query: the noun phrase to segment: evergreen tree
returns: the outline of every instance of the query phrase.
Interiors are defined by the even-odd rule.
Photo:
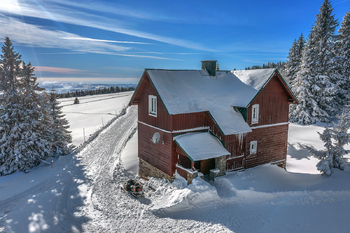
[[[22,105],[23,113],[21,120],[21,126],[23,130],[21,137],[22,146],[20,151],[21,155],[27,158],[28,168],[39,164],[43,160],[51,156],[52,144],[51,140],[46,133],[48,127],[53,127],[50,125],[46,125],[42,120],[42,115],[44,110],[45,112],[47,107],[42,99],[43,97],[36,92],[43,90],[39,87],[37,81],[36,83],[37,78],[33,75],[34,69],[29,62],[27,66],[23,61],[22,78],[20,79],[22,95],[21,101]]]
[[[284,68],[285,77],[291,87],[295,84],[292,82],[296,79],[297,73],[300,69],[301,58],[302,56],[302,52],[304,48],[306,42],[302,33],[297,41],[296,38],[293,43],[292,47],[289,52],[288,59],[289,60],[285,63]]]
[[[336,113],[339,109],[339,102],[337,99],[337,94],[340,88],[337,84],[338,77],[335,66],[336,55],[334,51],[334,37],[335,29],[339,24],[332,14],[333,9],[329,1],[325,0],[320,9],[320,13],[316,17],[316,21],[310,32],[307,44],[302,53],[301,67],[297,74],[299,78],[298,83],[294,85],[294,91],[297,92],[296,88],[300,89],[298,85],[306,84],[307,94],[304,95],[299,92],[300,97],[305,99],[305,104],[299,107],[295,107],[291,109],[290,117],[291,121],[300,122],[309,122],[314,123],[315,121],[330,122],[330,116]],[[298,120],[297,117],[304,117],[305,119]],[[309,121],[310,117],[314,120]]]
[[[313,95],[311,90],[312,88],[312,82],[310,82],[311,76],[307,73],[307,69],[304,69],[306,60],[303,60],[301,64],[301,71],[297,73],[297,76],[293,84],[292,89],[295,95],[299,101],[299,105],[291,105],[290,108],[289,121],[301,124],[313,124],[319,121],[328,121],[329,117],[328,113],[319,107],[317,102]]]
[[[77,97],[74,99],[74,103],[72,104],[79,104],[79,99]]]
[[[18,90],[20,85],[18,79],[21,74],[20,63],[21,65],[21,56],[15,52],[12,43],[8,37],[6,37],[4,45],[2,47],[2,53],[0,59],[0,88],[3,92],[0,101],[0,171],[0,175],[6,175],[18,170],[23,170],[27,168],[27,159],[20,153],[22,147],[21,142],[23,131],[21,122],[22,114],[21,98]]]
[[[70,133],[72,131],[68,131],[69,125],[68,121],[63,117],[65,116],[62,112],[62,106],[58,105],[61,104],[57,101],[55,91],[56,90],[52,89],[50,94],[50,98],[51,112],[53,120],[53,133],[54,131],[53,140],[53,149],[54,153],[59,154],[67,154],[68,152],[68,143],[71,143],[72,138]]]
[[[344,155],[350,153],[350,150],[344,149],[344,146],[350,143],[350,134],[347,132],[350,128],[350,113],[348,108],[344,108],[341,114],[337,114],[338,123],[334,123],[332,127],[328,127],[324,130],[322,134],[318,132],[320,139],[324,142],[325,150],[318,150],[311,146],[303,146],[312,154],[316,157],[321,160],[317,165],[317,169],[323,173],[327,175],[331,175],[333,168],[337,168],[343,170],[347,167],[347,165],[344,159]]]
[[[342,86],[345,92],[341,97],[344,99],[350,100],[350,96],[346,93],[350,91],[350,37],[350,11],[345,14],[345,15],[341,24],[341,26],[339,30],[339,39],[337,48],[337,52],[339,59],[338,59],[340,74],[342,78],[343,79],[339,80],[339,85]]]

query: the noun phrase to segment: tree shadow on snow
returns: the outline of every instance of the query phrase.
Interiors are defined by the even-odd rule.
[[[297,145],[289,143],[288,142],[287,153],[287,154],[291,156],[291,158],[298,159],[296,160],[306,159],[310,159],[308,158],[313,156],[308,152],[308,150],[296,144]]]
[[[16,182],[20,185],[26,186],[27,183],[33,183],[33,186],[24,187],[22,192],[12,197],[0,202],[0,225],[5,225],[7,232],[41,232],[45,231],[60,232],[83,232],[83,224],[89,222],[91,219],[85,216],[82,208],[87,199],[88,192],[87,185],[90,180],[86,177],[83,164],[81,165],[79,159],[73,154],[59,157],[52,166],[48,165],[42,166],[32,169],[32,171],[17,178],[10,181]]]

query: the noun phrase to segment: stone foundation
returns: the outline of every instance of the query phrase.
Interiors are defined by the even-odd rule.
[[[281,160],[283,161],[271,162],[272,165],[277,165],[277,166],[282,168],[285,169],[286,169],[286,160]]]
[[[215,158],[215,168],[220,170],[220,172],[216,175],[218,176],[222,176],[226,175],[226,156],[220,156],[222,157]]]
[[[174,180],[174,177],[173,177],[169,175],[157,168],[140,158],[139,159],[139,176],[151,177],[160,178],[162,179],[163,178],[171,182]]]

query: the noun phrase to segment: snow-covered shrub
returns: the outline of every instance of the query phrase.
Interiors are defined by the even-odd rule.
[[[344,108],[341,114],[337,114],[338,123],[333,123],[333,127],[326,127],[322,134],[318,132],[320,138],[324,143],[325,150],[318,150],[311,146],[301,145],[317,158],[321,160],[316,166],[319,171],[328,176],[332,174],[332,169],[337,168],[343,170],[348,166],[343,156],[350,153],[350,150],[343,149],[345,145],[350,143],[350,134],[347,132],[350,128],[350,108]]]

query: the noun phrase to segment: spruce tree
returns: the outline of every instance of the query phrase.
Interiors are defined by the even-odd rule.
[[[299,83],[307,83],[306,89],[307,87],[308,94],[304,96],[309,104],[306,104],[300,107],[295,107],[290,114],[291,121],[302,122],[311,122],[307,119],[312,118],[312,123],[316,121],[326,122],[330,122],[330,115],[334,114],[340,109],[336,94],[340,92],[340,88],[337,83],[339,77],[336,71],[335,63],[336,57],[334,50],[335,30],[338,25],[337,21],[332,14],[333,9],[329,1],[325,0],[320,9],[320,13],[316,17],[316,21],[310,32],[307,44],[302,53],[302,65],[297,75],[300,78]],[[297,116],[308,118],[298,120]],[[309,115],[303,113],[305,113],[311,114]]]
[[[297,74],[297,76],[293,83],[292,89],[295,95],[299,101],[299,105],[291,105],[290,108],[289,121],[301,124],[313,124],[319,121],[328,121],[329,117],[327,112],[320,108],[316,100],[313,95],[312,91],[312,84],[313,86],[312,78],[307,71],[309,71],[306,67],[306,61],[302,60],[300,67],[301,67],[300,71]]]
[[[21,56],[15,52],[12,43],[8,37],[6,37],[4,45],[2,47],[2,52],[0,60],[0,88],[3,92],[0,101],[0,175],[6,175],[18,170],[23,170],[27,168],[28,159],[21,155],[22,145],[22,135],[24,131],[21,124],[23,113],[21,103],[21,97],[19,91],[19,87],[20,85],[18,80],[21,74],[20,63],[21,65]]]
[[[54,131],[53,140],[53,150],[55,154],[66,154],[69,152],[68,149],[68,143],[71,143],[72,137],[70,133],[72,131],[68,131],[69,125],[68,121],[66,120],[64,116],[65,116],[62,112],[62,106],[60,106],[60,102],[57,101],[55,91],[56,90],[52,89],[50,95],[50,100],[51,112],[53,120],[53,133]]]
[[[73,104],[79,104],[79,99],[76,97],[74,100]]]
[[[296,78],[297,74],[297,73],[300,69],[301,58],[302,56],[302,52],[304,48],[306,42],[304,38],[303,34],[301,34],[298,40],[295,39],[289,53],[288,57],[288,61],[285,63],[284,68],[285,76],[290,86],[293,86],[294,83],[293,83]]]
[[[343,108],[342,113],[337,115],[338,123],[333,123],[333,127],[326,127],[322,134],[318,132],[320,138],[324,143],[325,150],[318,150],[311,146],[304,146],[308,151],[321,161],[316,165],[318,170],[324,174],[328,175],[332,175],[332,169],[337,168],[343,170],[347,167],[347,165],[344,159],[344,155],[350,153],[350,150],[344,149],[344,146],[350,143],[350,135],[348,132],[350,128],[350,112],[348,108]]]
[[[339,69],[340,70],[340,74],[342,78],[339,82],[340,84],[343,88],[345,92],[342,96],[343,99],[349,101],[350,99],[350,95],[349,97],[348,93],[350,90],[350,37],[350,11],[345,14],[339,30],[339,39],[337,48]]]
[[[21,136],[22,138],[22,150],[20,151],[23,156],[28,159],[28,168],[37,165],[42,161],[46,159],[51,156],[52,147],[52,143],[46,132],[51,126],[47,125],[43,122],[42,117],[43,111],[46,111],[47,105],[43,100],[43,96],[37,93],[43,89],[38,86],[37,79],[33,74],[34,70],[30,62],[27,66],[23,61],[22,76],[20,80],[22,96],[21,95],[22,109],[23,107],[22,126],[23,132]]]

